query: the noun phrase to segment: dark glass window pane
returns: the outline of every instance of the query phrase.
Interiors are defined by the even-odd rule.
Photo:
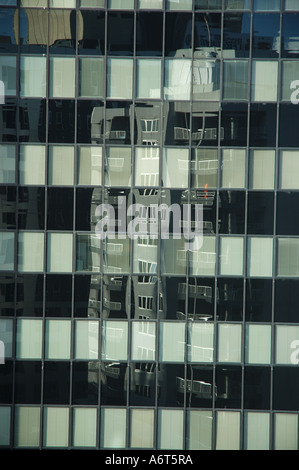
[[[71,275],[56,275],[47,275],[46,280],[46,316],[51,317],[71,317],[72,293],[72,279]]]
[[[70,100],[49,100],[49,120],[48,135],[49,143],[73,143],[75,138],[74,127],[75,129],[75,105],[74,101]]]
[[[107,102],[106,109],[106,125],[105,129],[106,133],[106,143],[109,144],[131,145],[131,136],[132,132],[131,125],[131,118],[133,110],[132,103],[130,102]]]
[[[279,147],[299,147],[299,138],[298,125],[297,125],[299,118],[299,107],[292,104],[284,103],[280,105],[279,120]]]
[[[183,365],[171,364],[160,364],[158,373],[157,371],[158,389],[158,406],[171,406],[169,407],[184,406],[184,398],[187,391],[185,374]]]
[[[69,404],[70,398],[70,362],[59,362],[50,361],[44,363],[44,404]]]
[[[247,128],[248,112],[248,108],[247,104],[234,104],[228,103],[222,105],[221,122],[221,126],[223,129],[224,136],[221,142],[223,146],[247,146]]]
[[[209,279],[201,278],[194,277],[196,278],[189,278],[188,289],[188,319],[193,320],[213,320],[214,318],[215,285],[214,279]]]
[[[243,318],[243,279],[227,278],[219,278],[218,281],[217,317],[218,321],[241,321]]]
[[[21,53],[40,54],[46,54],[47,50],[48,36],[48,13],[46,9],[20,9],[20,45]]]
[[[43,315],[43,288],[44,282],[43,275],[27,274],[22,275],[24,276],[18,276],[17,281],[17,316],[26,316],[30,317],[34,316],[39,317]]]
[[[134,13],[114,12],[108,12],[108,24],[107,51],[108,55],[117,55],[130,56],[133,54],[134,44]]]
[[[269,235],[273,234],[274,216],[274,194],[270,192],[248,192],[248,207],[247,226],[247,230],[248,234],[254,234]]]
[[[56,188],[52,187],[48,188],[47,207],[47,230],[73,230],[73,200],[74,196],[72,188]]]
[[[185,317],[186,289],[186,278],[182,277],[162,277],[160,282],[159,303],[160,307],[159,310],[160,318],[175,319],[183,320]]]
[[[74,317],[92,318],[96,318],[100,317],[101,313],[101,277],[95,274],[93,275],[76,275],[74,282]]]
[[[250,366],[245,367],[244,374],[244,409],[257,410],[270,410],[270,394],[271,386],[270,388],[271,371],[269,367],[255,367]]]
[[[161,111],[161,107],[160,103],[151,102],[147,102],[139,103],[137,102],[135,106],[135,115],[136,123],[135,127],[136,133],[136,141],[137,145],[162,145],[162,128]]]
[[[219,107],[219,103],[214,103],[192,102],[192,132],[191,137],[193,146],[218,146]],[[186,112],[188,112],[188,107],[184,104],[186,108]],[[190,143],[187,139],[185,145]],[[221,128],[221,140],[223,132]]]
[[[246,321],[259,322],[270,322],[272,318],[272,279],[246,279],[246,296],[245,317]]]
[[[6,404],[8,403],[12,403],[13,401],[13,362],[9,360],[5,360],[5,364],[1,364],[0,369],[0,403]]]
[[[104,126],[104,112],[103,103],[99,101],[93,101],[85,100],[83,101],[79,101],[77,107],[77,139],[79,143],[89,143],[98,144],[103,142]]]
[[[274,410],[289,411],[299,411],[299,399],[298,395],[299,379],[299,371],[298,367],[275,367],[273,373],[273,406]]]
[[[98,403],[99,372],[99,366],[97,362],[78,362],[73,364],[73,370],[72,393],[72,404],[89,405],[97,405]]]
[[[0,307],[0,316],[10,316],[14,315],[15,289],[15,280],[13,276],[0,276],[0,296],[1,300]]]
[[[103,316],[106,318],[130,318],[130,284],[128,278],[125,276],[103,276]]]
[[[265,14],[257,13],[253,15],[253,38],[252,53],[253,57],[278,57],[279,53],[280,43],[280,18],[279,14]]]
[[[287,323],[299,323],[299,312],[298,308],[299,302],[299,280],[293,279],[277,279],[275,285],[275,296],[274,321],[278,322]]]
[[[220,233],[231,234],[245,234],[245,191],[219,191],[219,229]]]
[[[97,205],[93,203],[94,189],[90,188],[83,189],[81,188],[76,190],[76,230],[81,231],[93,231],[95,227],[94,215]]]
[[[207,54],[213,57],[213,56],[217,55],[217,50],[221,49],[221,14],[217,13],[195,13],[194,34],[194,51],[198,50],[204,52],[203,56],[206,57]]]
[[[165,145],[171,145],[186,146],[189,144],[190,130],[190,102],[164,102],[164,122],[165,134],[164,141]]]
[[[282,57],[299,58],[299,34],[298,30],[299,18],[299,13],[284,13],[282,17]],[[294,77],[294,79],[298,79],[298,77]]]
[[[237,409],[241,407],[241,393],[242,375],[242,371],[241,367],[237,366],[222,366],[218,365],[216,368],[216,386],[217,388],[216,405],[217,408],[233,408]]]
[[[17,48],[16,41],[18,40],[17,35],[14,18],[16,13],[16,9],[12,8],[4,8],[0,10],[0,53],[7,52],[16,52]]]
[[[20,361],[16,362],[15,369],[15,402],[25,404],[37,404],[41,402],[41,361]]]
[[[17,108],[16,101],[12,99],[5,99],[5,104],[0,104],[0,117],[1,121],[0,132],[0,142],[17,142]]]
[[[55,9],[49,8],[49,49],[51,54],[75,54],[76,42],[76,11],[74,10]]]
[[[46,100],[32,99],[22,100],[19,110],[20,142],[46,142]]]
[[[211,366],[187,365],[187,374],[186,403],[188,407],[208,408],[212,408],[213,404],[213,370]]]
[[[157,276],[141,275],[139,276],[132,276],[132,280],[131,299],[130,305],[129,306],[127,302],[128,316],[130,307],[132,307],[132,318],[139,319],[156,319],[158,315],[157,309],[158,287]],[[108,311],[109,315],[112,314]]]
[[[170,56],[183,57],[182,53],[188,54],[192,46],[192,20],[191,14],[179,12],[180,13],[168,12],[166,15],[166,21],[165,44],[165,55]]]
[[[233,53],[232,57],[249,57],[250,41],[250,14],[246,13],[228,13],[224,15],[223,40],[223,50],[228,52],[224,52],[224,57],[230,57],[231,52]]]
[[[45,189],[40,187],[19,187],[18,202],[18,228],[22,230],[43,230],[45,223]]]
[[[221,9],[222,5],[222,0],[195,0],[195,10],[203,10],[208,9],[210,10]]]
[[[105,54],[105,13],[98,11],[87,11],[81,10],[79,15],[82,19],[82,34],[79,34],[78,41],[78,48],[79,54],[91,54],[95,55],[99,54],[101,55]]]
[[[1,210],[0,215],[0,229],[9,229],[11,230],[16,229],[16,188],[8,186],[0,186],[0,206]]]
[[[276,128],[277,108],[276,104],[252,104],[250,114],[250,146],[261,147],[275,147],[276,143]]]
[[[162,54],[163,23],[163,14],[160,12],[137,12],[136,29],[136,51],[137,55],[142,56],[161,56]],[[155,34],[152,32],[155,31]]]
[[[133,363],[130,367],[130,393],[129,404],[132,406],[155,406],[156,390],[156,363]]]
[[[107,363],[101,362],[101,405],[107,405],[122,406],[126,405],[127,401],[128,369],[127,365],[118,363]]]
[[[297,216],[299,204],[299,193],[295,192],[278,192],[277,197],[277,235],[299,235],[299,221]]]

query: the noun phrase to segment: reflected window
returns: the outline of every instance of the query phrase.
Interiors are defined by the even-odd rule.
[[[12,8],[1,8],[0,15],[0,49],[1,53],[12,52],[17,52],[18,47],[17,44],[18,39],[15,25],[16,9]]]
[[[247,128],[248,112],[248,108],[247,104],[238,104],[224,103],[222,107],[221,120],[221,127],[223,127],[223,138],[220,143],[224,146],[247,146]]]
[[[282,57],[286,57],[293,58],[299,57],[299,38],[297,24],[298,26],[299,16],[297,13],[286,13],[282,15]]]
[[[274,321],[284,323],[298,323],[298,308],[297,308],[299,300],[299,281],[296,279],[277,279],[275,285],[275,300],[274,317]]]
[[[193,81],[192,96],[194,100],[212,100],[212,101],[220,99],[220,62],[215,60],[201,60],[200,58],[193,61],[193,68],[192,77]]]
[[[276,102],[278,94],[278,61],[260,61],[254,60],[252,64],[251,96],[251,100],[256,102],[259,101],[265,102],[268,101],[272,101]]]
[[[161,60],[155,59],[137,59],[137,75],[136,94],[136,98],[142,98],[140,99],[149,98],[160,98],[161,94]]]
[[[190,100],[191,93],[192,73],[192,60],[188,58],[182,58],[185,56],[181,56],[180,58],[165,59],[164,82],[164,96],[165,100]]]
[[[79,95],[82,97],[87,97],[92,98],[103,97],[104,91],[104,62],[102,58],[80,58],[79,67]]]
[[[10,276],[0,275],[0,295],[3,300],[0,306],[0,316],[14,316],[14,301],[16,289],[14,277]]]
[[[297,132],[297,127],[296,123],[298,122],[299,111],[298,107],[292,104],[284,103],[280,106],[279,118],[280,116],[279,125],[279,147],[299,147],[299,136]]]
[[[108,14],[108,25],[107,29],[108,33],[107,42],[107,52],[110,56],[114,55],[118,55],[129,56],[133,55],[133,50],[134,46],[133,42],[134,34],[134,17],[133,13],[129,12],[128,13],[120,12],[115,13],[110,11]],[[122,31],[121,35],[118,33]]]
[[[218,156],[218,151],[213,149],[193,149],[191,157],[191,186],[195,188],[204,188],[205,190],[201,195],[203,199],[207,199],[212,204],[214,193],[209,192],[209,188],[217,188],[218,184],[218,171],[219,167]]]
[[[165,55],[175,57],[191,57],[191,53],[190,55],[192,44],[191,42],[192,38],[192,19],[190,13],[176,13],[170,12],[166,14],[166,21],[165,44]]]
[[[248,62],[239,60],[231,60],[229,61],[224,61],[224,76],[223,95],[223,99],[232,101],[233,100],[247,100],[248,84]]]
[[[16,81],[16,72],[17,74],[16,65],[17,67],[16,60],[16,56],[0,56],[0,79],[5,90],[1,90],[0,98],[3,99],[3,93],[6,96],[11,96],[9,95],[16,96],[16,90],[17,86]]]
[[[139,56],[161,56],[162,54],[163,23],[163,14],[159,12],[137,12],[136,25],[136,54]],[[152,32],[155,31],[155,34]]]
[[[245,317],[246,321],[259,322],[270,322],[272,317],[272,280],[268,279],[247,279],[246,284],[246,294]]]
[[[132,122],[133,106],[131,102],[119,101],[120,102],[110,101],[112,102],[107,102],[105,110],[105,133],[106,143],[109,144],[130,145],[133,141],[134,136],[133,135]],[[101,111],[102,114],[103,109],[97,110],[98,114],[94,114],[92,121],[96,123],[94,127],[95,141],[99,143],[98,134],[100,128],[98,123],[101,117],[97,117]]]
[[[4,144],[0,144],[0,184],[6,184],[15,183],[16,173],[15,163],[16,159],[16,149],[15,145]]]
[[[241,149],[223,149],[222,152],[222,163],[221,170],[222,168],[221,177],[221,186],[229,188],[245,188],[245,175],[246,155],[246,151]]]
[[[78,19],[80,19],[80,22],[78,22],[77,32],[78,46],[78,51],[80,55],[103,55],[105,52],[105,13],[98,11],[87,11],[81,10]],[[97,5],[80,5],[83,6],[99,6]]]
[[[250,140],[249,144],[253,147],[275,147],[276,141],[277,112],[277,104],[266,104],[262,103],[260,104],[252,104],[250,111]]]
[[[31,57],[27,56],[22,56],[21,59],[20,69],[21,77],[21,88],[20,93],[22,97],[46,97],[46,57],[39,57],[35,56]]]
[[[251,19],[249,13],[225,13],[224,16],[223,39],[223,54],[224,58],[230,58],[247,57],[249,56],[250,42]]]
[[[112,187],[123,187],[131,185],[131,148],[127,147],[110,147],[106,149],[105,168],[105,185]]]
[[[247,213],[247,230],[248,234],[272,235],[274,228],[274,194],[270,192],[256,192],[250,191],[248,192]],[[279,216],[277,220],[281,220]]]
[[[275,169],[275,150],[251,150],[249,156],[249,188],[252,189],[264,190],[269,189],[274,189]]]
[[[62,6],[62,10],[50,9],[49,12],[49,50],[50,54],[75,54],[75,50],[76,40],[75,36],[76,26],[76,10],[64,10]]]
[[[257,13],[253,15],[253,26],[252,53],[253,57],[265,57],[269,58],[274,57],[278,57],[280,50],[280,14],[269,14]]]
[[[241,400],[242,368],[241,366],[227,365],[217,365],[216,368],[216,385],[217,389],[216,406],[218,408],[224,408],[237,409],[241,408]],[[218,438],[220,438],[222,434],[218,433]],[[230,434],[232,431],[230,422],[230,424]],[[228,434],[228,428],[225,433]]]
[[[270,383],[271,377],[271,371],[270,367],[260,367],[246,366],[244,373],[244,408],[254,410],[270,410],[270,399],[271,387]]]
[[[25,187],[19,187],[18,198],[18,208],[17,212],[18,220],[18,230],[43,230],[45,225],[45,188],[36,187],[30,186]]]
[[[220,321],[241,321],[243,317],[243,279],[228,278],[218,279],[217,284],[218,295],[217,304],[217,315]]]
[[[236,234],[241,234],[245,233],[245,191],[219,191],[219,233]]]

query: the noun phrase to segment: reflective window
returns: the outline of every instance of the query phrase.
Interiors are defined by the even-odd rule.
[[[250,14],[244,13],[225,13],[224,16],[223,39],[223,54],[224,58],[245,57],[249,57],[250,41]]]
[[[291,277],[298,276],[299,272],[298,264],[299,256],[299,238],[278,238],[278,249],[277,272],[277,276]]]
[[[139,56],[161,56],[162,54],[163,24],[163,17],[162,13],[158,12],[137,12],[136,25],[136,54]],[[153,36],[153,30],[155,30],[155,34]]]
[[[97,11],[97,12],[81,10],[78,19],[80,18],[80,27],[77,28],[78,52],[82,55],[103,55],[105,52],[105,16],[104,12]],[[90,0],[88,0],[89,5],[81,5],[82,7],[89,6],[100,6],[100,7],[105,5],[92,5]],[[99,2],[99,1],[103,3],[103,0],[92,0],[92,3]],[[84,4],[88,1],[84,0]]]
[[[224,61],[224,76],[223,95],[223,99],[228,100],[247,100],[248,84],[248,62],[239,60],[231,60],[229,61]]]
[[[20,93],[22,97],[46,97],[46,57],[36,57],[22,56],[21,59],[20,69],[21,77],[21,86]]]
[[[299,42],[298,31],[297,27],[298,23],[299,15],[295,13],[285,13],[282,17],[282,50],[281,52],[283,57],[295,58],[299,56]]]
[[[49,96],[59,98],[70,98],[75,97],[75,59],[67,57],[50,57],[50,66],[49,89]]]
[[[253,57],[278,57],[280,49],[280,18],[279,14],[270,14],[257,13],[253,15],[253,34],[252,53]]]

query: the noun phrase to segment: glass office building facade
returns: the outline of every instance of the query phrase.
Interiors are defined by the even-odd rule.
[[[298,449],[299,383],[299,190],[299,0],[7,0],[0,3],[0,257],[0,448],[143,449],[204,450]],[[203,207],[202,243],[188,246],[170,224],[170,237],[150,235],[156,205],[172,206],[182,209],[188,204],[194,229],[196,205]],[[98,237],[99,207],[113,207],[117,229],[121,227],[120,201],[127,211],[134,204],[142,205],[141,218],[148,230],[133,238],[118,231]]]

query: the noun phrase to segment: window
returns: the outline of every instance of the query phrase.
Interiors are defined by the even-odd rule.
[[[115,99],[132,99],[133,83],[133,60],[130,59],[108,58],[107,65],[107,97]],[[122,77],[122,80],[119,80],[119,77]]]
[[[49,96],[55,98],[75,98],[75,79],[76,75],[75,70],[75,59],[67,57],[50,57],[50,65],[49,88]]]
[[[159,329],[159,361],[164,362],[184,362],[185,352],[185,323],[160,322]]]

